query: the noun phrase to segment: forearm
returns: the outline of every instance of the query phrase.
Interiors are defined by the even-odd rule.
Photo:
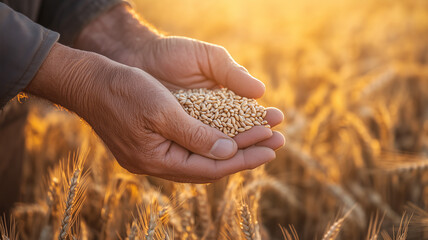
[[[37,73],[28,86],[23,91],[48,100],[75,112],[85,118],[87,113],[91,111],[89,104],[93,105],[101,102],[100,95],[102,85],[101,81],[105,79],[111,67],[111,61],[97,54],[73,49],[57,43],[53,47]]]
[[[52,46],[57,40],[59,35],[35,23],[23,15],[15,11],[3,3],[0,3],[0,93],[0,109],[11,99],[24,89],[34,76],[48,54]]]
[[[118,54],[118,51],[124,51],[128,50],[131,52],[137,48],[144,48],[145,45],[152,40],[160,37],[160,35],[152,28],[141,20],[137,14],[126,4],[119,4],[89,23],[83,30],[78,37],[74,47],[98,53],[122,63],[133,62],[128,59],[117,59],[126,54]],[[133,54],[127,55],[132,58]]]

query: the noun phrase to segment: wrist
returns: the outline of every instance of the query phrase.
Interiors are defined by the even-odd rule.
[[[109,60],[97,54],[78,50],[56,43],[53,47],[37,73],[28,86],[23,91],[48,100],[75,112],[82,117],[86,118],[86,114],[91,109],[90,105],[97,104],[100,100],[101,84],[97,83],[96,79],[106,79],[107,70],[109,70]]]
[[[89,23],[82,31],[78,37],[75,46],[77,48],[98,53],[116,61],[123,63],[127,63],[128,61],[127,57],[132,57],[137,49],[139,50],[152,41],[161,37],[155,30],[143,22],[135,12],[126,4],[119,4]],[[126,54],[127,51],[131,54]]]

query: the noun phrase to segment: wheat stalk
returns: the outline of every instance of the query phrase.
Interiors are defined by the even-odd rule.
[[[352,218],[351,218],[362,230],[365,226],[365,213],[363,209],[359,203],[355,200],[353,196],[349,193],[341,186],[333,183],[329,183],[326,187],[334,196],[342,202],[343,202],[346,211],[347,209],[348,213],[352,213]]]
[[[227,184],[226,189],[223,195],[222,200],[218,206],[217,211],[217,215],[214,222],[214,227],[215,225],[214,231],[216,234],[216,238],[220,238],[220,234],[224,234],[225,229],[223,228],[232,226],[231,223],[234,223],[233,218],[235,210],[235,201],[230,200],[235,198],[236,191],[238,187],[244,180],[241,173],[233,175],[229,180]]]
[[[176,204],[177,208],[179,206],[181,224],[182,234],[182,239],[197,239],[195,232],[194,205],[195,199],[191,184],[174,184],[175,188],[174,191],[177,193],[176,198],[177,203]]]
[[[282,183],[277,179],[267,176],[262,177],[264,178],[259,178],[251,182],[245,186],[244,187],[244,193],[247,195],[252,195],[254,191],[260,188],[268,188],[274,190],[277,194],[278,192],[279,196],[285,200],[294,207],[295,207],[299,209],[304,209],[302,206],[300,202],[295,196],[296,195],[292,189],[291,189],[286,185]]]
[[[206,187],[205,185],[194,185],[194,186],[196,193],[196,199],[197,199],[196,203],[198,214],[200,220],[199,223],[201,227],[201,236],[206,237],[211,233],[210,229],[211,229],[212,222],[211,213],[211,208],[208,199]]]

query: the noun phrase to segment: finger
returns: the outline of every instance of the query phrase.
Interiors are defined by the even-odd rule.
[[[235,62],[228,52],[222,47],[214,45],[207,45],[205,46],[208,56],[207,55],[208,61],[201,61],[201,66],[206,77],[212,79],[221,85],[230,89],[239,95],[250,98],[258,98],[262,97],[265,91],[265,87],[263,83],[249,74],[249,72],[242,66]]]
[[[264,147],[253,146],[246,149],[240,150],[237,153],[234,157],[225,161],[217,161],[204,158],[200,156],[194,154],[189,157],[186,164],[184,169],[190,174],[195,177],[201,177],[206,180],[209,181],[217,180],[226,176],[243,170],[252,169],[270,161],[275,158],[275,152],[271,149]]]
[[[166,116],[164,116],[167,120],[166,124],[163,124],[159,129],[161,135],[177,143],[190,151],[212,159],[226,159],[231,157],[237,152],[237,145],[234,140],[218,130],[209,126],[194,118],[188,115],[177,103],[178,106],[169,108]]]
[[[256,146],[260,146],[267,147],[271,149],[276,150],[280,148],[285,145],[285,139],[283,135],[280,132],[274,131],[272,137],[263,141],[257,143]]]
[[[267,111],[265,118],[263,119],[266,120],[271,127],[273,127],[279,124],[284,120],[284,116],[282,112],[278,109],[273,107],[268,107],[270,108],[266,108],[266,112]]]
[[[248,147],[264,140],[266,140],[272,137],[272,133],[271,129],[268,128],[263,126],[256,126],[254,127],[253,127],[249,130],[238,134],[233,138],[237,144],[240,149]]]
[[[260,142],[268,139],[272,137],[272,133],[271,129],[261,126],[255,126],[249,130],[242,133],[240,133],[233,138],[238,145],[238,148],[245,148]],[[284,116],[281,111],[275,108],[266,108],[267,113],[264,119],[265,119],[272,128],[282,122],[284,118]]]
[[[178,161],[180,164],[174,164],[172,169],[166,169],[165,173],[162,177],[172,178],[176,181],[195,182],[211,182],[219,179],[223,177],[243,170],[252,169],[270,161],[275,158],[275,152],[270,148],[255,146],[253,146],[246,149],[240,150],[230,159],[223,161],[218,161],[201,156],[197,154],[190,154],[187,159],[177,159],[177,154],[168,154],[169,158],[165,161]]]

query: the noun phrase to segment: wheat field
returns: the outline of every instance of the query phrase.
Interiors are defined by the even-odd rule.
[[[139,0],[134,3],[135,8],[149,22],[165,34],[191,37],[224,46],[238,62],[266,84],[266,95],[258,101],[264,106],[275,106],[285,113],[285,122],[276,128],[286,136],[286,146],[278,151],[276,160],[262,167],[236,174],[209,185],[178,184],[151,177],[134,175],[121,168],[88,125],[75,115],[36,99],[25,100],[31,106],[25,127],[26,145],[21,191],[21,201],[12,210],[13,224],[0,224],[1,239],[34,239],[275,239],[368,239],[428,239],[428,149],[428,0],[327,0],[323,1],[257,0],[180,0]]]

